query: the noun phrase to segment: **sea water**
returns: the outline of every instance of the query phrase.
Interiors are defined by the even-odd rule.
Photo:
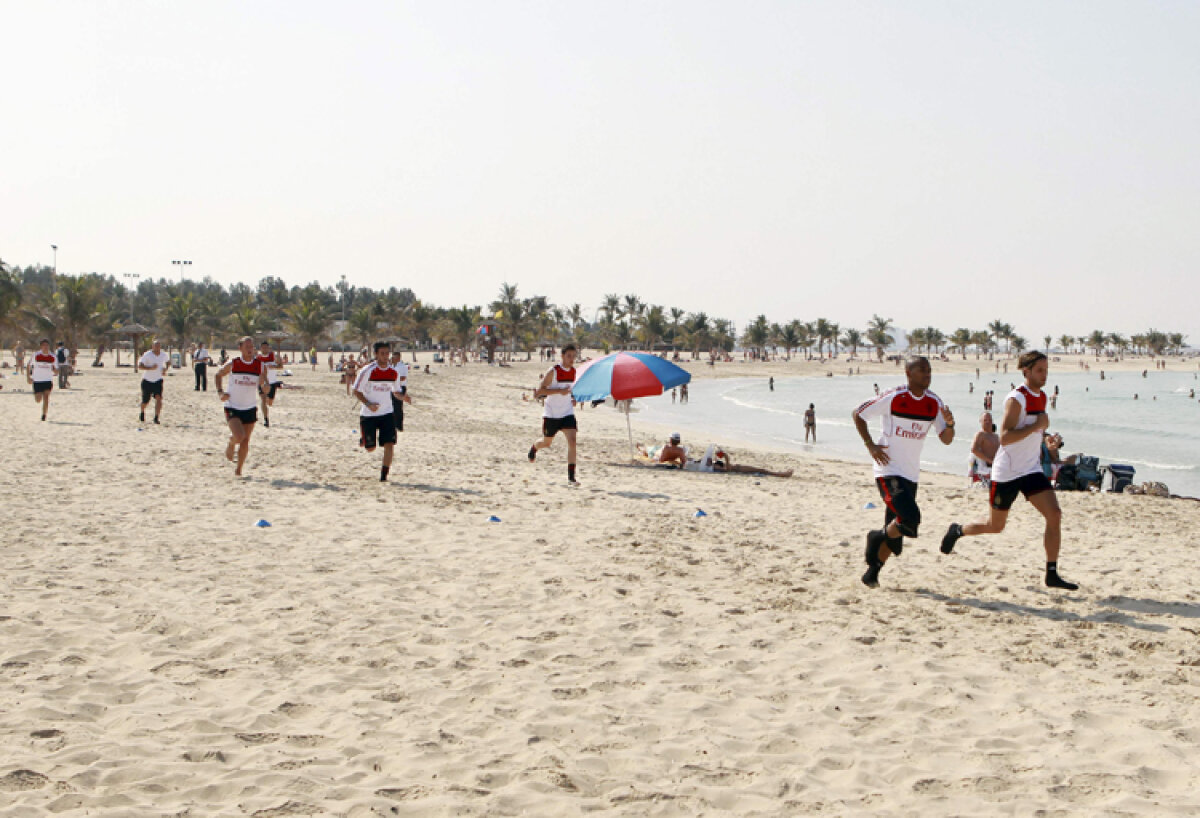
[[[1102,465],[1119,462],[1136,468],[1135,482],[1161,481],[1175,494],[1200,497],[1200,402],[1188,395],[1193,388],[1200,397],[1200,381],[1194,372],[1118,372],[1100,380],[1097,366],[1090,372],[1051,372],[1045,390],[1050,396],[1058,386],[1057,409],[1048,409],[1051,431],[1062,434],[1064,455],[1076,453],[1098,456]],[[689,404],[672,403],[669,394],[637,401],[638,418],[682,432],[685,444],[703,447],[712,442],[742,441],[759,447],[870,462],[851,419],[852,409],[875,395],[875,384],[882,392],[906,382],[900,370],[893,375],[779,378],[771,392],[766,378],[702,379],[691,382]],[[927,470],[966,475],[972,438],[979,429],[985,391],[994,390],[993,419],[999,425],[1005,396],[1022,378],[1013,365],[1008,373],[983,371],[977,380],[973,373],[937,374],[936,363],[930,388],[954,411],[957,433],[954,442],[948,447],[931,435],[925,443],[921,463]],[[816,408],[818,442],[814,445],[804,442],[803,414],[811,402]],[[872,438],[879,437],[877,420],[871,424]]]

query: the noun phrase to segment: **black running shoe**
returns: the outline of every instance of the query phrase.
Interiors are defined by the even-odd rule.
[[[531,445],[528,455],[528,460],[531,462],[535,462],[536,456],[536,447]]]
[[[963,530],[961,525],[957,523],[952,523],[943,538],[940,548],[941,554],[950,554],[953,550],[957,540],[963,536]]]
[[[264,418],[264,426],[268,428],[270,427],[270,423],[269,418]]]
[[[139,417],[139,421],[144,422],[145,421],[145,417],[144,412],[140,412]]]
[[[155,425],[160,425],[160,419],[156,416],[153,421]]]
[[[866,587],[877,588],[879,584],[878,579],[879,573],[882,566],[877,562],[870,566],[866,572],[862,576],[861,580]]]
[[[866,538],[865,559],[868,566],[877,566],[882,564],[879,559],[879,547],[886,542],[886,535],[884,531],[878,530],[872,530],[867,533]]]
[[[1048,571],[1046,575],[1045,582],[1046,586],[1066,590],[1077,590],[1079,586],[1065,580],[1058,575],[1057,571]]]

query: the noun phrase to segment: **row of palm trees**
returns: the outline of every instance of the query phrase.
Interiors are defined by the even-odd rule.
[[[0,260],[0,341],[46,337],[64,341],[72,349],[111,344],[114,331],[132,324],[148,325],[166,343],[182,348],[198,336],[223,344],[239,336],[274,331],[288,334],[304,347],[339,345],[363,346],[385,336],[416,347],[441,344],[470,347],[482,323],[491,322],[510,351],[569,342],[593,348],[681,349],[693,352],[732,351],[737,343],[761,353],[818,355],[870,348],[881,359],[896,343],[892,320],[875,314],[864,328],[844,328],[827,318],[772,324],[761,314],[737,337],[732,321],[674,307],[648,304],[635,295],[607,294],[589,318],[581,304],[555,305],[544,296],[521,297],[517,285],[505,282],[488,308],[466,306],[445,308],[426,305],[408,288],[380,290],[350,286],[344,277],[337,287],[289,286],[276,277],[263,278],[254,288],[244,283],[225,287],[210,280],[177,282],[146,279],[129,288],[116,277],[97,274],[57,275],[48,267],[10,268]],[[987,355],[996,352],[1019,353],[1029,345],[1010,325],[997,319],[981,330],[958,329],[948,334],[932,327],[913,329],[903,337],[909,349],[935,354]],[[1151,330],[1129,336],[1097,330],[1082,336],[1061,335],[1057,341],[1063,351],[1165,354],[1183,349],[1185,335]],[[1044,336],[1045,347],[1051,347],[1052,337]]]

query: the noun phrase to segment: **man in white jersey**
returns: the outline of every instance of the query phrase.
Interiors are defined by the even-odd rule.
[[[264,427],[270,427],[269,412],[269,407],[273,405],[275,397],[280,385],[280,378],[278,372],[280,364],[279,357],[268,341],[263,341],[260,346],[259,358],[262,362],[265,370],[267,379],[261,391],[261,401]]]
[[[146,351],[138,360],[137,369],[142,372],[141,391],[140,421],[145,422],[145,409],[153,396],[155,402],[154,423],[159,425],[163,399],[163,388],[165,375],[170,366],[170,360],[168,355],[162,348],[161,342],[156,339],[153,343],[151,349]]]
[[[574,365],[578,352],[574,345],[568,344],[562,348],[562,364],[554,366],[544,375],[540,385],[534,392],[534,397],[544,397],[542,438],[533,444],[528,453],[530,463],[535,462],[537,451],[551,446],[557,433],[562,431],[567,441],[568,483],[573,486],[578,485],[576,478],[577,450],[576,446],[577,424],[571,390],[575,381],[575,370]]]
[[[231,435],[225,451],[226,458],[232,462],[236,454],[236,475],[240,477],[248,452],[250,438],[257,420],[256,400],[260,390],[266,383],[266,369],[261,360],[255,355],[253,338],[246,336],[238,340],[239,354],[234,356],[219,369],[215,376],[215,384],[219,398],[224,404],[224,413]],[[228,391],[223,390],[223,380],[227,375],[230,379]]]
[[[192,359],[195,378],[195,391],[207,391],[207,371],[208,367],[213,360],[202,340],[197,342],[196,347],[192,355]]]
[[[353,384],[353,392],[360,404],[360,420],[361,442],[369,453],[375,450],[377,442],[384,448],[380,482],[387,480],[394,453],[394,446],[397,439],[393,400],[397,398],[403,402],[412,402],[406,393],[404,381],[397,369],[392,366],[390,345],[386,342],[375,342],[374,347],[375,360],[360,369]]]
[[[400,387],[399,392],[392,394],[393,414],[397,433],[404,432],[404,404],[407,399],[407,381],[409,373],[409,366],[403,361],[401,352],[393,352],[391,356],[391,366],[398,372]]]
[[[1047,397],[1043,391],[1048,375],[1048,360],[1044,353],[1032,351],[1024,354],[1017,361],[1026,381],[1005,397],[1000,432],[1000,448],[992,464],[989,520],[964,526],[952,523],[940,546],[943,554],[950,554],[960,537],[999,533],[1004,530],[1009,511],[1019,493],[1045,517],[1044,546],[1047,561],[1045,584],[1050,587],[1074,591],[1079,587],[1058,575],[1057,564],[1061,541],[1061,511],[1052,485],[1041,467],[1042,432],[1050,426],[1046,409]]]
[[[930,363],[926,357],[913,357],[906,362],[907,385],[890,390],[861,404],[852,414],[852,420],[874,462],[874,474],[879,492],[886,505],[884,527],[867,533],[865,555],[868,569],[861,579],[868,587],[878,587],[878,573],[891,554],[901,555],[904,536],[917,538],[921,515],[916,499],[920,469],[920,457],[928,431],[935,429],[942,444],[949,445],[954,439],[954,421],[952,413],[939,397],[928,389],[932,376]],[[882,429],[878,442],[872,440],[867,421],[877,417],[881,419]]]
[[[42,411],[41,420],[45,421],[47,417],[48,405],[50,396],[58,370],[57,358],[50,348],[50,343],[48,339],[42,339],[40,343],[40,349],[33,354],[27,370],[27,381],[32,384],[35,401],[42,404]]]

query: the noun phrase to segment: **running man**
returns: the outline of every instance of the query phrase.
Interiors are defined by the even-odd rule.
[[[279,363],[278,357],[268,341],[262,341],[260,348],[259,358],[266,373],[266,380],[261,391],[261,399],[264,427],[270,428],[269,413],[269,407],[273,405],[276,393],[279,388],[280,380],[278,373]]]
[[[543,425],[542,430],[543,437],[532,445],[528,453],[528,458],[531,463],[535,461],[537,452],[551,446],[557,433],[562,430],[568,446],[567,459],[568,485],[578,486],[576,476],[577,450],[576,446],[577,424],[571,392],[576,376],[574,365],[577,355],[577,348],[572,344],[568,344],[561,349],[562,365],[556,365],[545,373],[539,386],[534,393],[534,397],[544,397]]]
[[[392,394],[393,415],[397,433],[404,432],[404,404],[407,399],[407,381],[409,373],[409,365],[404,363],[400,352],[393,352],[391,356],[391,365],[398,372],[400,386],[399,391]]]
[[[862,404],[852,414],[852,419],[875,464],[873,469],[878,489],[886,505],[884,528],[867,532],[865,556],[868,568],[861,581],[870,588],[878,587],[878,573],[891,554],[901,555],[904,537],[917,538],[921,515],[916,499],[920,468],[920,457],[926,437],[932,426],[943,444],[950,445],[954,438],[954,418],[948,406],[928,388],[932,378],[931,367],[927,357],[911,357],[906,363],[907,385],[895,388]],[[867,421],[876,417],[882,418],[882,433],[877,443],[872,440]]]
[[[224,455],[233,463],[236,454],[236,464],[235,475],[240,476],[248,453],[250,438],[257,420],[256,397],[266,383],[266,371],[261,359],[255,355],[253,338],[246,336],[238,340],[239,353],[222,366],[215,375],[214,380],[219,399],[223,401],[225,416],[231,435]],[[230,377],[229,390],[225,391],[222,384],[226,376]]]
[[[155,339],[151,349],[146,351],[138,360],[137,369],[142,372],[141,391],[140,421],[145,422],[145,409],[153,396],[155,402],[154,423],[159,425],[163,399],[164,376],[170,367],[170,358],[162,348],[161,341]]]
[[[32,384],[35,401],[42,404],[42,411],[41,420],[45,421],[47,417],[48,405],[50,396],[58,370],[57,358],[50,348],[50,343],[48,339],[41,339],[39,351],[33,354],[27,370],[27,381]]]
[[[944,554],[950,554],[961,537],[1000,533],[1004,530],[1009,512],[1018,494],[1022,494],[1045,518],[1044,545],[1047,560],[1045,582],[1048,587],[1077,591],[1078,586],[1059,577],[1057,567],[1061,538],[1061,511],[1052,485],[1043,470],[1041,462],[1042,432],[1050,426],[1046,410],[1047,397],[1042,391],[1048,377],[1048,361],[1045,353],[1030,351],[1019,357],[1018,364],[1026,381],[1006,396],[1000,431],[1000,447],[992,466],[989,517],[987,521],[964,526],[953,522],[944,536],[940,550]]]
[[[384,449],[380,478],[380,482],[386,482],[392,462],[397,433],[393,402],[397,396],[402,402],[412,402],[406,393],[405,379],[391,363],[391,352],[389,343],[383,341],[374,343],[375,360],[361,368],[358,372],[353,388],[354,394],[360,404],[360,427],[362,444],[368,452],[373,452],[378,442]]]

